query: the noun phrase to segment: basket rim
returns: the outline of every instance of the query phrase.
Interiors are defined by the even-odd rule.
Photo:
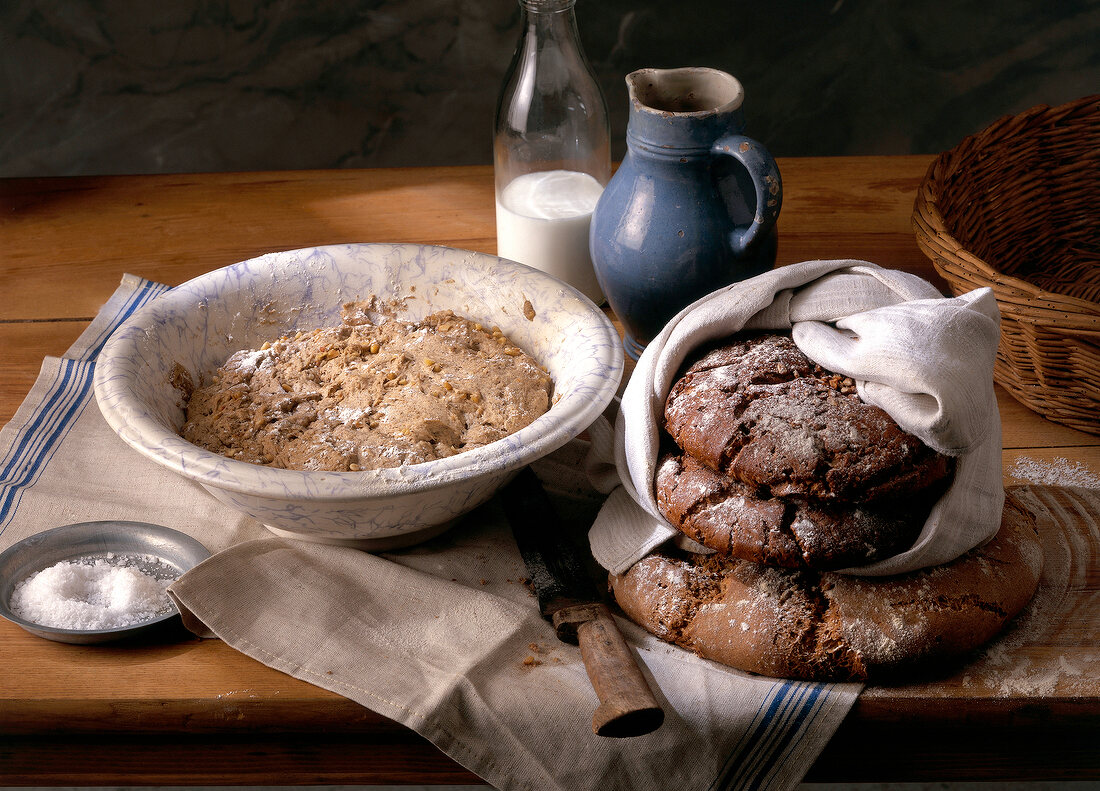
[[[1062,328],[1075,327],[1100,331],[1100,303],[1044,289],[1016,276],[1007,274],[966,248],[948,228],[936,202],[941,173],[951,160],[969,147],[974,147],[977,137],[996,137],[1007,124],[1018,124],[1020,120],[1046,115],[1065,115],[1084,105],[1095,104],[1100,110],[1100,94],[1083,97],[1060,106],[1037,105],[1021,113],[1005,115],[982,130],[966,137],[955,146],[937,155],[929,165],[917,189],[911,220],[918,244],[929,258],[937,271],[946,278],[953,273],[944,271],[942,263],[947,262],[959,267],[977,267],[965,269],[990,284],[997,294],[1022,308],[1030,307],[1044,312],[1055,311],[1062,313],[1068,311],[1073,313],[1057,323]],[[998,292],[998,287],[1014,289],[1021,294],[1016,298]],[[1044,305],[1032,305],[1038,301],[1048,303]]]

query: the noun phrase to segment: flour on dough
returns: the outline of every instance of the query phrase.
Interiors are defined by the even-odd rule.
[[[258,349],[239,351],[230,356],[208,385],[200,386],[190,394],[182,437],[216,453],[252,463],[291,469],[345,471],[401,466],[443,458],[496,441],[525,427],[549,409],[554,385],[547,371],[494,327],[485,327],[448,311],[437,312],[416,323],[378,316],[371,301],[345,304],[340,326],[287,335]]]

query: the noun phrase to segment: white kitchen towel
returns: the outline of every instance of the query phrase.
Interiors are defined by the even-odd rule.
[[[605,739],[591,733],[591,719],[597,703],[577,648],[558,642],[525,582],[527,572],[495,499],[438,538],[404,551],[382,555],[273,537],[262,525],[215,500],[202,489],[131,450],[117,438],[98,412],[91,389],[94,358],[106,336],[137,306],[165,288],[130,276],[65,358],[48,358],[34,387],[9,424],[0,431],[0,549],[39,531],[79,520],[128,519],[164,524],[194,536],[216,554],[177,581],[171,590],[195,632],[211,633],[262,663],[353,700],[420,733],[457,761],[499,789],[531,791],[789,789],[798,783],[845,716],[862,687],[856,684],[813,684],[752,676],[712,663],[660,641],[620,618],[619,623],[655,686],[667,720],[657,732],[634,739]],[[583,470],[587,444],[575,441],[536,465],[568,523],[594,517],[602,497],[591,489]]]
[[[886,576],[946,562],[991,538],[998,528],[1003,501],[1000,420],[993,389],[992,371],[999,335],[999,312],[992,291],[986,287],[955,298],[945,298],[930,284],[914,275],[855,260],[824,260],[786,266],[714,292],[682,310],[644,350],[622,396],[611,447],[596,443],[607,462],[611,453],[620,484],[609,496],[589,534],[596,560],[613,573],[621,573],[658,546],[679,534],[658,511],[653,488],[665,399],[687,354],[700,345],[744,329],[791,330],[797,346],[821,366],[855,379],[861,398],[884,409],[897,423],[935,449],[958,458],[953,483],[933,507],[915,543],[903,553],[844,572]]]

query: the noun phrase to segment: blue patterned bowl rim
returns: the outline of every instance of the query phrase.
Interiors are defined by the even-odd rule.
[[[96,399],[108,424],[131,448],[187,478],[215,488],[268,498],[349,501],[426,491],[484,474],[498,474],[519,468],[561,447],[588,427],[608,405],[618,389],[623,369],[623,352],[619,335],[603,311],[575,289],[543,272],[497,256],[449,247],[409,244],[352,244],[315,247],[271,253],[203,274],[164,293],[139,310],[114,332],[97,359],[94,381]],[[237,461],[190,444],[176,433],[183,420],[180,393],[170,382],[175,363],[195,377],[211,373],[230,353],[286,331],[338,324],[340,304],[373,293],[384,299],[407,298],[413,318],[447,306],[460,314],[497,309],[500,314],[468,317],[495,324],[551,370],[558,398],[549,411],[521,430],[498,441],[443,459],[395,468],[349,472],[283,470]],[[524,316],[520,296],[535,308],[534,320]]]

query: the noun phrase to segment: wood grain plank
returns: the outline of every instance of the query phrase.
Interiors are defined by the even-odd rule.
[[[55,736],[43,738],[12,737],[0,741],[0,786],[226,785],[281,786],[291,785],[480,784],[484,781],[450,759],[425,740],[410,731],[368,740],[361,734],[345,734],[324,730],[280,736],[264,735],[260,738],[243,736],[196,737],[176,734],[125,738],[84,734],[74,739]]]
[[[418,242],[495,252],[495,208],[491,167],[461,167],[255,173],[0,180],[0,234],[5,239],[4,262],[0,270],[0,319],[93,316],[125,271],[172,285],[204,272],[274,250],[352,242]],[[786,195],[780,222],[781,263],[818,258],[866,258],[886,265],[932,271],[915,244],[909,222],[913,196],[929,157],[852,157],[835,160],[781,159]]]
[[[412,168],[404,169],[287,172],[279,173],[92,177],[76,179],[16,179],[0,181],[0,235],[5,239],[4,264],[0,271],[0,319],[93,316],[126,271],[174,286],[201,273],[271,251],[350,242],[419,242],[484,250],[489,239],[495,247],[492,168]]]

